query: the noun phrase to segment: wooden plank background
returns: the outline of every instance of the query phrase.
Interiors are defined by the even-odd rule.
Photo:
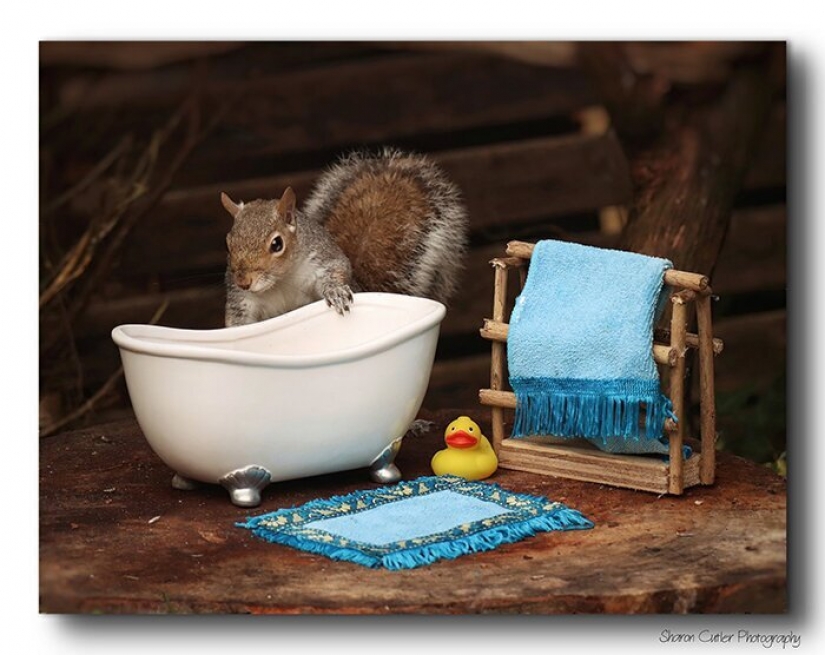
[[[207,105],[235,97],[235,107],[192,155],[156,208],[133,231],[108,282],[93,299],[78,324],[75,334],[84,395],[91,395],[116,368],[120,360],[108,334],[119,323],[146,322],[165,299],[170,303],[163,324],[196,328],[220,327],[223,315],[224,235],[230,225],[219,201],[220,190],[242,200],[279,195],[286,185],[294,186],[300,201],[320,172],[337,154],[357,146],[397,145],[429,153],[442,164],[464,193],[471,217],[472,243],[460,295],[448,310],[426,404],[429,409],[474,406],[489,374],[489,347],[477,332],[492,303],[492,272],[488,263],[510,239],[560,238],[610,247],[617,235],[599,220],[602,209],[626,205],[633,196],[629,164],[622,145],[611,131],[586,129],[584,116],[597,105],[597,98],[567,44],[408,44],[288,43],[163,44],[98,44],[88,47],[44,43],[41,47],[41,156],[47,167],[43,193],[55,195],[77,181],[126,133],[143,139],[165,121],[192,88],[199,85]],[[725,352],[717,361],[720,391],[754,384],[766,388],[783,378],[785,363],[787,213],[785,201],[785,100],[777,97],[761,148],[756,152],[715,272],[710,271],[719,301],[715,307],[717,334],[726,340]],[[705,50],[637,44],[632,50],[633,60],[667,75],[673,85],[720,84],[727,61],[709,59]],[[86,223],[95,204],[80,195],[65,210],[66,231]],[[77,371],[50,370],[41,380],[41,393],[60,389]],[[128,409],[128,398],[122,385],[108,409]]]

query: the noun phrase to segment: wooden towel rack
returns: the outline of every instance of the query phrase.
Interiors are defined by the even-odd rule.
[[[506,247],[506,257],[491,260],[494,271],[494,291],[492,319],[485,319],[480,334],[492,343],[490,388],[479,390],[479,401],[492,409],[492,440],[501,468],[527,471],[665,494],[681,495],[690,486],[713,484],[715,476],[715,453],[716,431],[714,385],[714,357],[723,351],[723,342],[713,337],[711,313],[711,288],[707,276],[675,270],[665,272],[664,283],[673,287],[670,329],[655,330],[653,350],[654,361],[668,371],[668,392],[677,421],[667,420],[664,427],[669,436],[669,461],[659,457],[605,453],[586,441],[545,437],[509,438],[505,436],[505,410],[515,410],[516,394],[504,388],[508,325],[506,318],[508,275],[513,268],[519,272],[520,286],[524,285],[534,244],[512,240]],[[697,349],[699,362],[700,450],[684,458],[682,452],[687,437],[686,356],[688,349]],[[688,308],[695,307],[697,333],[687,332]]]

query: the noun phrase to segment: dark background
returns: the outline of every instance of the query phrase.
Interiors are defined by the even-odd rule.
[[[783,43],[734,42],[589,44],[556,42],[368,43],[342,42],[42,42],[40,54],[40,435],[130,414],[129,404],[110,330],[119,323],[150,322],[194,328],[221,327],[223,318],[224,237],[229,220],[218,199],[221,190],[240,200],[277,196],[290,184],[302,199],[322,168],[348,148],[393,145],[432,154],[463,189],[472,221],[472,249],[459,295],[448,310],[425,406],[430,409],[476,407],[478,389],[489,385],[489,345],[477,332],[492,306],[492,258],[503,255],[507,240],[556,238],[609,247],[636,243],[632,229],[659,199],[666,208],[653,218],[666,228],[680,207],[698,197],[720,217],[711,222],[701,210],[690,217],[698,235],[681,251],[662,237],[662,253],[678,267],[710,275],[718,300],[714,306],[715,332],[726,344],[716,363],[719,446],[784,471],[786,356],[786,112]],[[764,111],[736,98],[754,70],[767,87]],[[730,136],[738,125],[753,126],[747,134]],[[729,152],[744,163],[732,171]]]

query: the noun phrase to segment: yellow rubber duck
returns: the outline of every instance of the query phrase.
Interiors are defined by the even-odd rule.
[[[461,416],[447,426],[444,437],[447,448],[436,453],[431,460],[431,468],[436,475],[454,475],[470,480],[480,480],[491,476],[496,470],[498,466],[498,459],[488,439],[483,435],[479,426],[473,420],[466,416]]]

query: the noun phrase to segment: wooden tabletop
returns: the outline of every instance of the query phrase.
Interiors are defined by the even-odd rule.
[[[189,492],[171,488],[172,472],[153,454],[133,419],[43,438],[40,448],[40,610],[46,613],[131,613],[432,614],[518,613],[531,614],[605,613],[777,613],[787,611],[786,566],[786,481],[763,466],[723,453],[719,457],[716,485],[689,489],[683,497],[668,497],[501,469],[490,479],[511,491],[548,496],[582,512],[596,524],[593,530],[545,533],[493,550],[406,571],[375,570],[264,542],[234,524],[246,517],[324,497],[375,487],[363,470],[272,484],[264,491],[262,505],[249,511],[232,505],[225,490],[213,485]],[[466,412],[489,430],[489,413],[480,409],[421,413],[436,424],[430,434],[407,438],[396,461],[406,479],[430,474],[429,459],[442,446],[443,427],[456,416]]]

